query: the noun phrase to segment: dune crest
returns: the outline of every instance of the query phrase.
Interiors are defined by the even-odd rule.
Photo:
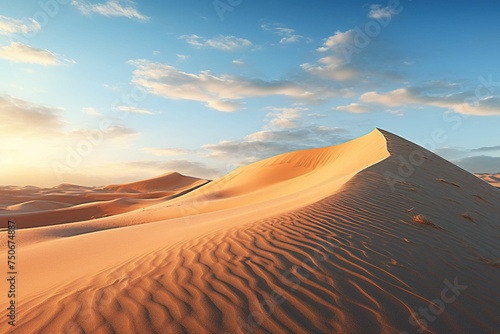
[[[143,192],[166,191],[172,191],[179,192],[190,189],[196,186],[206,183],[206,180],[182,175],[176,172],[171,172],[157,177],[148,179],[141,181],[118,185],[110,185],[103,187],[103,189],[118,192]]]
[[[338,146],[288,153],[252,164],[179,197],[153,204],[141,209],[91,221],[18,231],[23,258],[20,288],[24,295],[18,307],[24,311],[13,333],[45,332],[50,333],[334,333],[474,333],[494,333],[498,328],[500,249],[499,244],[500,191],[425,149],[383,130],[375,130],[368,135]]]

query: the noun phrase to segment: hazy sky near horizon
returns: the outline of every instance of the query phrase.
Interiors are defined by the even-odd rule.
[[[200,177],[215,178],[245,164],[291,150],[338,144],[365,134],[377,127],[385,129],[432,150],[471,172],[500,172],[500,46],[498,42],[500,1],[368,1],[178,0],[157,1],[143,0],[56,0],[18,1],[0,0],[0,184],[52,186],[62,183],[98,185],[143,179],[171,171]]]

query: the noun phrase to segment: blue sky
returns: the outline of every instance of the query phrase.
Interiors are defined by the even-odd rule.
[[[471,172],[500,172],[500,67],[500,45],[498,41],[500,3],[495,1],[348,1],[259,1],[239,0],[193,1],[72,0],[2,1],[0,12],[0,184],[52,186],[61,183],[96,185],[129,181],[150,177],[174,170],[184,174],[210,178],[221,176],[239,166],[286,151],[337,144],[365,134],[379,127],[421,144]]]

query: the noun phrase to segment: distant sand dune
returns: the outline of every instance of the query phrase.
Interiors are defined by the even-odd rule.
[[[19,231],[20,240],[31,241],[23,250],[22,296],[19,300],[19,322],[13,333],[401,333],[416,333],[422,327],[430,333],[494,333],[498,331],[500,248],[500,191],[430,152],[385,131],[378,130],[344,146],[291,153],[253,164],[180,197],[139,210],[88,222],[50,226]],[[409,321],[410,315],[422,308],[427,310],[429,318]],[[420,214],[435,226],[414,223],[413,217]],[[447,285],[454,283],[460,287],[453,293]],[[190,217],[181,217],[181,212],[190,212]],[[405,161],[415,161],[416,165],[405,165]],[[107,230],[110,226],[123,227]]]
[[[126,184],[105,186],[103,189],[119,192],[142,192],[167,191],[173,191],[178,192],[190,189],[196,186],[206,183],[206,180],[182,175],[176,172],[171,172],[158,177],[136,182]]]
[[[500,173],[495,174],[491,174],[484,173],[480,174],[476,174],[476,176],[477,176],[483,180],[498,188],[500,188]],[[499,168],[500,170],[500,165]]]
[[[6,207],[6,210],[17,211],[29,212],[36,211],[34,212],[41,211],[54,210],[71,206],[71,204],[67,203],[60,202],[54,201],[33,200],[13,205]]]
[[[115,185],[98,188],[83,187],[66,184],[60,185],[51,189],[44,189],[38,188],[34,189],[11,191],[4,189],[3,202],[12,201],[13,194],[17,195],[20,200],[27,200],[21,203],[5,206],[4,211],[0,211],[0,217],[5,216],[16,221],[18,228],[40,227],[59,224],[86,221],[136,210],[174,198],[207,183],[207,180],[184,176],[178,173],[169,173],[158,177],[119,186]]]

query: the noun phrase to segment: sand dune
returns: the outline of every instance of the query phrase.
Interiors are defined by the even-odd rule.
[[[22,228],[37,227],[98,219],[102,217],[111,216],[143,208],[152,204],[161,203],[186,193],[208,182],[207,180],[184,176],[178,173],[169,173],[159,177],[122,185],[112,185],[99,188],[85,187],[67,184],[60,185],[51,189],[35,188],[30,187],[21,189],[4,187],[0,200],[4,205],[0,215],[16,221],[18,227]],[[16,199],[21,203],[11,204],[15,203]]]
[[[23,258],[20,277],[19,320],[13,333],[391,333],[498,333],[500,249],[500,191],[432,153],[388,132],[376,130],[366,136],[339,146],[288,153],[247,166],[177,198],[166,198],[140,209],[90,221],[46,226],[17,231]],[[155,190],[153,181],[146,186],[126,185],[107,190],[144,191]]]
[[[181,192],[206,183],[206,180],[185,176],[175,172],[171,172],[158,177],[136,182],[118,185],[109,185],[102,188],[104,189],[119,192],[143,192],[166,191],[170,191]]]
[[[44,211],[58,209],[68,207],[72,205],[68,203],[59,202],[55,201],[31,200],[33,201],[29,201],[14,205],[7,206],[5,210],[16,211],[22,211],[33,212]]]
[[[494,174],[480,173],[482,174],[474,174],[478,177],[492,185],[498,188],[500,188],[500,173]]]

